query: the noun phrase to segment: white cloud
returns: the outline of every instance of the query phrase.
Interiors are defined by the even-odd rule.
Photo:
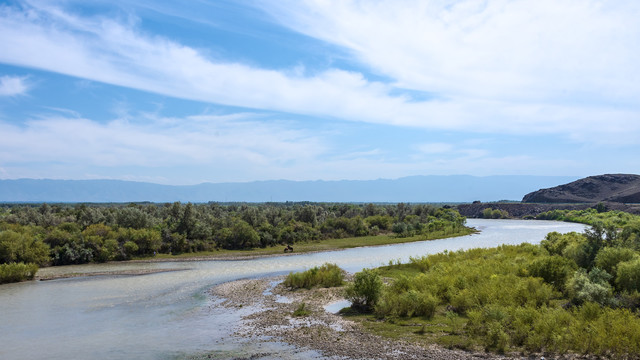
[[[276,121],[266,124],[256,119],[256,115],[239,114],[231,116],[220,116],[202,115],[179,119],[146,118],[143,125],[119,119],[106,123],[100,123],[83,118],[51,117],[27,121],[22,127],[0,122],[0,133],[4,134],[0,148],[0,164],[22,163],[26,164],[41,163],[79,165],[90,167],[111,168],[132,166],[148,168],[160,167],[199,166],[206,168],[261,167],[280,166],[285,163],[307,161],[316,157],[326,149],[320,139],[303,131],[289,129],[288,124]]]
[[[0,96],[13,96],[24,95],[29,91],[30,87],[25,77],[5,76],[0,76]]]
[[[0,42],[4,44],[0,62],[42,69],[87,79],[183,98],[222,104],[392,125],[489,133],[526,134],[561,134],[573,141],[593,141],[605,143],[637,143],[640,136],[640,112],[636,100],[640,92],[639,50],[636,45],[640,37],[639,6],[632,2],[604,5],[594,0],[571,0],[566,2],[522,0],[461,1],[454,3],[447,1],[318,1],[268,2],[263,6],[285,25],[304,33],[347,48],[363,63],[392,79],[393,83],[374,82],[355,71],[328,69],[307,77],[294,69],[270,70],[211,58],[206,50],[192,48],[168,39],[141,32],[134,21],[77,16],[43,2],[31,2],[25,11],[6,6],[0,7]],[[436,99],[421,101],[391,95],[397,87],[416,89],[436,94]]]
[[[595,101],[623,101],[633,104],[640,89],[640,74],[636,65],[640,60],[640,51],[636,45],[640,36],[640,5],[635,1],[619,1],[608,4],[598,0],[496,0],[424,1],[418,0],[390,1],[294,0],[296,1],[263,2],[264,9],[272,14],[284,25],[311,36],[348,48],[364,63],[381,73],[396,79],[399,86],[434,92],[448,96],[481,99],[517,100],[531,102],[566,100],[576,97],[593,96]]]

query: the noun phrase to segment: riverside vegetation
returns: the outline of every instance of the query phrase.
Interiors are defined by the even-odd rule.
[[[412,205],[401,203],[393,205],[318,203],[221,204],[217,203],[197,204],[175,202],[170,204],[55,204],[6,204],[0,207],[0,283],[32,279],[39,266],[77,264],[157,257],[170,257],[182,254],[210,256],[234,251],[251,250],[255,254],[282,253],[280,246],[296,244],[296,252],[340,248],[432,239],[470,234],[474,230],[464,226],[466,219],[453,209],[428,205]]]
[[[583,233],[551,233],[539,244],[506,245],[495,248],[448,252],[413,258],[406,264],[393,263],[380,268],[356,273],[343,292],[353,305],[342,311],[343,315],[360,323],[372,333],[422,344],[436,343],[446,347],[502,353],[510,352],[590,355],[611,358],[640,358],[640,216],[615,212],[601,213],[586,211],[579,216],[593,227]],[[298,275],[290,274],[288,280]]]

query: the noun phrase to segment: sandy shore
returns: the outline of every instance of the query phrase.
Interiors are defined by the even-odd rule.
[[[180,269],[146,269],[142,270],[119,270],[99,272],[66,273],[58,274],[36,275],[34,279],[42,281],[69,278],[79,277],[100,276],[131,276],[153,274],[166,272],[183,271]]]
[[[324,310],[326,305],[342,300],[342,289],[321,289],[290,291],[280,284],[284,277],[252,280],[242,280],[221,284],[210,290],[213,296],[224,299],[221,305],[232,308],[254,307],[256,311],[244,317],[244,323],[238,326],[234,335],[258,341],[264,341],[265,335],[295,346],[319,351],[327,358],[366,359],[442,359],[446,360],[469,359],[512,359],[484,353],[470,353],[462,351],[445,349],[435,345],[424,347],[414,345],[399,341],[392,341],[364,332],[360,325]],[[304,317],[295,317],[291,314],[304,302],[311,315]]]

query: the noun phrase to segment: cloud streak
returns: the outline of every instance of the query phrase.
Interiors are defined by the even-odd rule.
[[[636,4],[618,8],[589,1],[570,1],[560,5],[550,1],[532,3],[528,1],[487,1],[479,8],[476,1],[462,1],[449,6],[443,1],[427,2],[406,0],[400,7],[395,2],[321,1],[267,3],[261,6],[284,25],[303,33],[346,48],[375,71],[391,78],[391,82],[371,81],[361,73],[333,68],[324,69],[309,76],[293,69],[269,70],[213,58],[206,51],[143,32],[134,21],[75,15],[45,2],[32,2],[21,9],[7,6],[0,7],[0,40],[5,46],[0,61],[175,97],[234,106],[356,121],[431,129],[461,130],[480,133],[525,134],[561,134],[569,141],[636,144],[640,134],[640,112],[636,101],[639,91],[638,49],[634,45],[639,37]],[[395,93],[400,87],[434,93],[436,98],[419,101]],[[611,126],[604,132],[600,123],[606,120]]]
[[[424,1],[416,0],[390,1],[318,0],[286,1],[276,3],[263,2],[263,8],[270,13],[283,25],[303,33],[347,48],[363,63],[395,80],[398,86],[444,94],[453,97],[512,100],[528,102],[569,101],[577,97],[591,96],[601,102],[636,104],[635,97],[640,89],[637,64],[640,60],[640,52],[635,44],[640,36],[640,26],[636,20],[640,15],[640,5],[633,1],[604,2],[595,0],[570,0],[561,2],[550,0]]]

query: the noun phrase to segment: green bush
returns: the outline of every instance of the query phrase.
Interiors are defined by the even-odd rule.
[[[126,241],[123,246],[124,251],[127,256],[127,257],[131,257],[137,253],[139,249],[138,245],[135,242],[131,241]]]
[[[561,256],[555,255],[552,256],[539,258],[530,264],[527,269],[529,274],[535,277],[539,277],[559,291],[563,291],[567,280],[575,271],[577,266],[574,262]]]
[[[640,258],[625,262],[619,263],[618,265],[616,279],[615,281],[617,289],[621,291],[626,291],[630,292],[635,291],[640,291]]]
[[[26,264],[22,263],[12,263],[8,264],[0,264],[0,284],[18,282],[26,280],[32,280],[36,274],[38,270],[38,265],[31,263]]]
[[[584,269],[579,269],[567,283],[567,289],[571,301],[575,304],[581,304],[587,302],[592,302],[604,305],[611,303],[612,293],[612,289],[608,281],[612,276],[598,268],[594,268],[587,274]]]
[[[387,316],[412,317],[416,316],[421,317],[430,318],[434,315],[439,302],[437,298],[431,294],[414,290],[410,290],[402,292],[397,292],[388,287],[382,294],[375,308],[375,314],[382,317]]]
[[[29,233],[22,233],[10,230],[0,231],[0,263],[14,263],[18,262],[29,263],[33,263],[41,265],[45,265],[50,261],[49,254],[49,246]]]
[[[552,232],[547,234],[544,240],[541,241],[541,246],[548,251],[550,255],[563,255],[564,251],[569,245],[574,244],[580,243],[586,241],[583,235],[578,233],[574,232],[563,234],[556,232]]]
[[[554,296],[554,292],[550,285],[544,284],[540,278],[526,278],[521,281],[519,281],[516,286],[513,298],[515,303],[521,306],[525,306],[526,305],[534,307],[540,307],[544,305],[548,305],[550,301]]]
[[[324,263],[321,267],[315,267],[303,272],[291,273],[285,279],[283,283],[286,286],[293,289],[305,288],[310,289],[316,286],[325,287],[325,288],[342,286],[344,282],[344,271],[335,264]]]
[[[383,283],[376,271],[368,269],[364,269],[364,270],[355,274],[353,282],[345,290],[345,297],[352,303],[351,307],[357,309],[367,311],[372,310],[378,301],[382,291]]]
[[[606,247],[601,249],[596,256],[595,262],[595,266],[596,266],[610,274],[615,275],[617,272],[617,267],[619,263],[629,261],[638,255],[632,249],[624,248]]]
[[[295,317],[305,317],[309,315],[311,313],[310,312],[306,307],[306,303],[303,302],[294,310],[293,315]]]

